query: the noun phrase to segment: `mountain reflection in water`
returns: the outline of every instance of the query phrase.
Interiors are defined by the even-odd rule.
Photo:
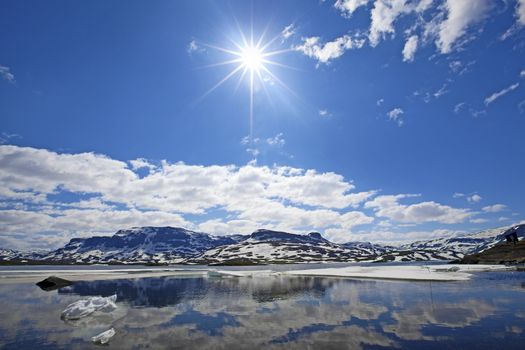
[[[107,348],[130,349],[152,348],[157,349],[255,349],[259,348],[314,349],[372,349],[389,348],[418,349],[468,348],[475,349],[522,349],[525,342],[525,292],[522,287],[525,280],[525,274],[507,272],[482,274],[468,282],[442,283],[336,279],[305,277],[215,278],[176,278],[172,277],[103,281],[80,282],[54,292],[45,292],[30,284],[0,285],[0,348],[88,348],[93,346],[88,339],[97,332],[113,326],[117,332]],[[84,297],[105,295],[118,294],[118,311],[110,317],[91,316],[76,323],[64,323],[59,318],[60,311],[69,303]]]

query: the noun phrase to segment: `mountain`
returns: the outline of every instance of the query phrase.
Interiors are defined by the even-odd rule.
[[[126,230],[120,230],[112,236],[98,236],[87,238],[74,238],[62,248],[46,253],[25,253],[7,249],[0,249],[0,263],[132,263],[143,264],[147,263],[170,264],[176,263],[207,264],[244,264],[319,262],[344,262],[367,261],[378,262],[401,261],[458,260],[465,256],[483,252],[505,241],[505,235],[515,231],[520,239],[525,238],[525,224],[515,226],[498,228],[479,232],[461,237],[442,238],[415,242],[396,247],[363,242],[352,242],[337,244],[324,239],[320,233],[314,232],[304,235],[262,229],[247,235],[216,236],[175,227],[138,227]]]
[[[0,262],[34,262],[42,260],[43,254],[40,252],[23,252],[11,249],[4,249],[0,248]]]
[[[237,243],[243,237],[239,236],[225,237],[214,236],[204,233],[187,230],[183,228],[165,227],[138,227],[126,230],[120,230],[112,236],[105,236],[85,238],[75,238],[63,247],[52,252],[43,257],[44,260],[53,261],[66,261],[78,263],[179,263],[191,257],[196,256],[208,250],[219,246]]]
[[[20,252],[15,250],[9,249],[4,249],[0,248],[0,261],[7,261],[19,259],[23,256],[23,253]]]
[[[301,235],[261,229],[254,232],[246,239],[235,244],[212,248],[190,261],[203,264],[236,264],[259,263],[293,263],[319,261],[332,262],[357,261],[376,257],[381,249],[368,243],[343,245],[333,243],[323,238],[320,233],[314,232],[305,235]]]
[[[505,241],[505,236],[510,233],[516,231],[519,238],[523,239],[525,236],[525,224],[509,227],[502,227],[483,231],[464,236],[465,237],[442,238],[424,241],[419,241],[403,245],[399,247],[395,250],[382,255],[375,260],[379,262],[396,261],[412,261],[435,260],[456,260],[461,259],[465,256],[482,252],[495,246],[500,243]]]

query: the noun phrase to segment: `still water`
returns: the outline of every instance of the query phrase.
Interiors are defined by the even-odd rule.
[[[46,292],[31,283],[0,284],[0,349],[69,349],[100,348],[89,341],[91,337],[112,327],[117,331],[106,349],[380,349],[389,348],[414,349],[525,349],[525,272],[487,272],[478,274],[469,282],[414,282],[323,278],[285,277],[281,276],[253,278],[166,277],[80,282],[58,290]],[[107,314],[97,314],[75,321],[62,321],[59,314],[70,303],[89,296],[107,296],[117,293],[117,310]]]

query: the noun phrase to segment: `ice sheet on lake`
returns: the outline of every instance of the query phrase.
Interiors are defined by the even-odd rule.
[[[211,277],[258,277],[274,275],[279,273],[270,270],[208,270],[208,276]]]
[[[117,307],[115,303],[117,298],[117,294],[107,297],[91,297],[87,299],[83,299],[75,302],[67,306],[65,310],[61,314],[61,318],[65,320],[76,320],[90,315],[96,311],[106,312],[110,312],[116,309]]]
[[[111,338],[115,335],[115,331],[114,328],[112,328],[99,334],[93,337],[92,336],[92,341],[97,344],[104,344],[108,343]]]
[[[512,267],[497,265],[418,265],[399,265],[397,266],[354,266],[338,268],[313,269],[307,270],[298,270],[283,272],[284,275],[307,276],[342,277],[363,278],[392,279],[399,280],[443,281],[459,281],[468,280],[471,276],[470,272],[493,271],[512,270]]]

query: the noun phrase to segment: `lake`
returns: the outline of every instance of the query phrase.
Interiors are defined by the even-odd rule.
[[[116,334],[110,341],[107,349],[382,349],[389,348],[414,349],[525,349],[525,272],[486,272],[475,274],[471,280],[458,282],[425,282],[274,276],[251,278],[186,276],[176,276],[78,282],[71,286],[47,292],[32,283],[0,283],[0,347],[4,349],[69,349],[100,348],[90,342],[91,337],[114,326]],[[91,296],[108,296],[116,293],[118,309],[106,314],[94,314],[76,321],[62,321],[59,314],[70,303]],[[17,270],[54,269],[58,267],[26,267],[3,267],[3,272],[12,273]],[[276,269],[290,269],[298,266],[277,266]],[[80,267],[86,269],[109,269],[109,267]]]

